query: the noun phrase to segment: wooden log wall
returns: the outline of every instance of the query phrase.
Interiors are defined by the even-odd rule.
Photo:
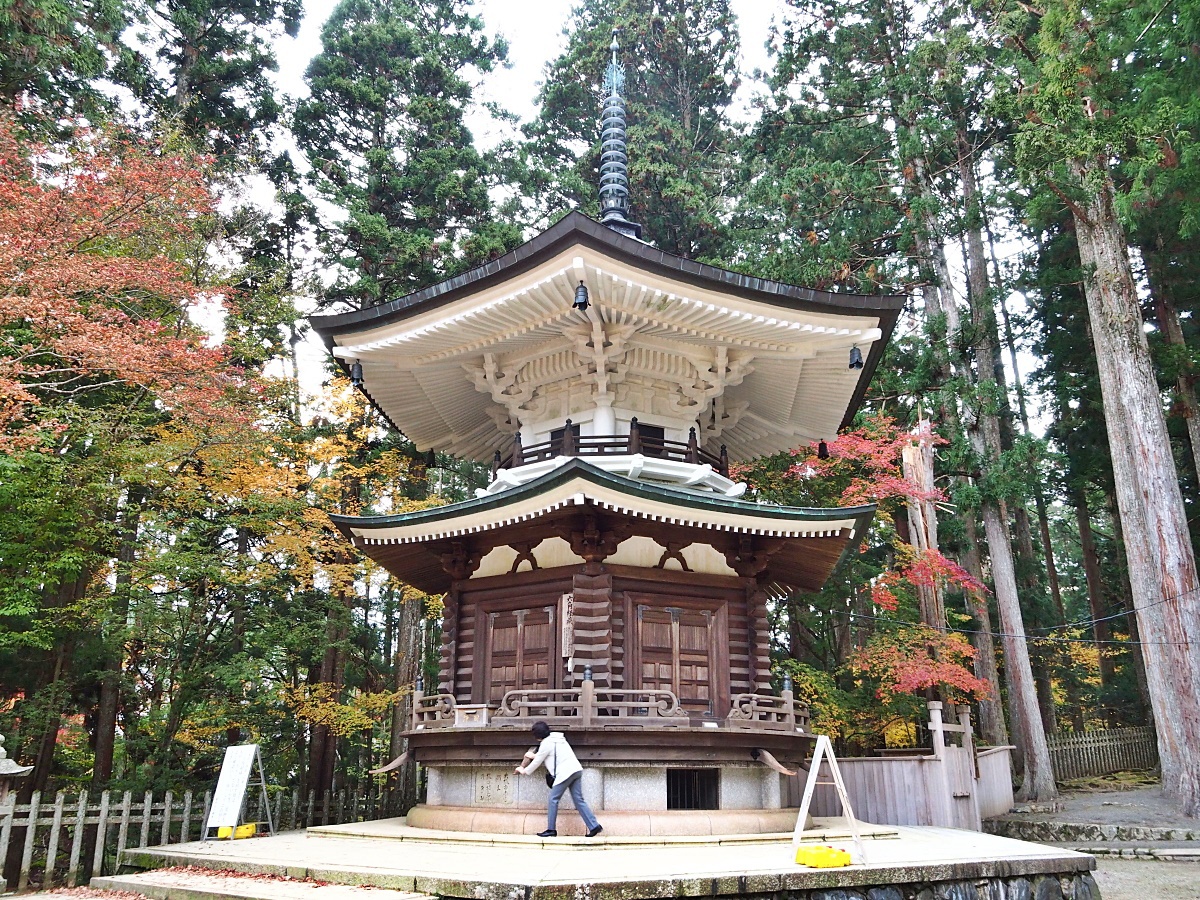
[[[612,687],[613,631],[612,575],[606,573],[595,575],[576,573],[572,582],[574,613],[574,668],[572,682],[581,678],[585,666],[591,666],[593,679],[597,687]]]

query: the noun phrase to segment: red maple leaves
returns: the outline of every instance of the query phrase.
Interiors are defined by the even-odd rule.
[[[65,148],[24,144],[11,119],[0,117],[0,445],[7,449],[34,445],[58,427],[62,405],[101,391],[123,388],[149,395],[163,412],[196,420],[232,414],[224,400],[237,373],[226,368],[223,351],[204,346],[202,333],[187,319],[187,310],[203,293],[171,255],[194,243],[198,219],[211,211],[212,200],[197,162],[144,142],[116,138],[101,132],[80,130]]]
[[[929,441],[935,445],[947,443],[928,427],[916,434],[901,430],[893,418],[878,414],[868,419],[861,427],[843,432],[827,445],[828,459],[819,459],[817,443],[792,451],[798,460],[791,470],[794,476],[813,475],[850,481],[840,497],[846,504],[878,503],[897,500],[918,499],[941,501],[947,499],[941,490],[929,491],[902,476],[901,455],[904,447],[916,441]]]

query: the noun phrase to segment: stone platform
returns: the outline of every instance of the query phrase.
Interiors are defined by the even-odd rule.
[[[136,891],[161,900],[217,900],[222,896],[275,898],[262,874],[471,900],[657,900],[661,898],[740,896],[808,900],[1098,900],[1100,895],[1090,875],[1096,860],[1084,854],[989,835],[944,828],[897,827],[870,829],[863,843],[867,860],[842,869],[812,869],[794,864],[790,834],[659,838],[619,837],[541,839],[520,835],[450,833],[411,828],[397,819],[238,841],[200,842],[125,851],[121,859],[123,870],[189,866],[258,876],[263,887],[256,893],[250,878],[239,891],[216,892],[182,884],[169,885],[173,873],[130,874],[93,879],[93,887]],[[818,820],[812,837],[853,852],[853,844],[841,820]]]

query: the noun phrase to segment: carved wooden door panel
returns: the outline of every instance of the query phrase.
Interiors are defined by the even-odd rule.
[[[637,609],[638,673],[640,688],[669,690],[675,693],[681,704],[690,714],[713,714],[713,615],[711,611],[683,609],[672,607],[659,608],[639,605]]]
[[[712,666],[710,657],[712,646],[712,614],[708,611],[679,610],[676,623],[678,638],[678,685],[677,692],[683,706],[690,711],[713,713]]]
[[[554,643],[553,639],[554,607],[547,607],[488,613],[487,618],[487,703],[498,704],[508,690],[552,689]]]
[[[640,659],[640,678],[639,687],[643,689],[657,689],[675,691],[675,646],[672,611],[642,606],[638,608],[638,615]]]

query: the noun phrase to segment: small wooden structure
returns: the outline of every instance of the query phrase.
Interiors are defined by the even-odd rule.
[[[944,722],[942,702],[928,702],[931,749],[900,750],[881,757],[839,758],[852,806],[862,819],[881,825],[913,825],[949,827],[980,831],[983,819],[1009,812],[1013,804],[1010,753],[1013,748],[1005,746],[979,750],[975,745],[968,706],[952,707],[956,722]],[[837,815],[841,805],[828,785],[818,788],[812,809],[815,816]],[[784,797],[792,801],[804,787],[800,775],[789,779]]]

